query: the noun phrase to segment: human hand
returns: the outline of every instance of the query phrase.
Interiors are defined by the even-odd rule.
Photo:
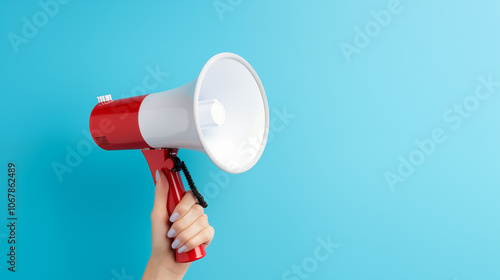
[[[184,196],[176,207],[171,217],[169,217],[166,206],[169,186],[167,178],[161,171],[157,171],[156,176],[155,199],[153,209],[151,213],[152,235],[152,253],[143,276],[142,280],[171,279],[182,279],[191,263],[177,263],[175,259],[175,253],[174,249],[179,248],[179,252],[186,252],[200,245],[208,246],[212,240],[214,235],[214,229],[209,225],[207,216],[204,212],[204,210],[198,203],[191,191],[187,191]]]

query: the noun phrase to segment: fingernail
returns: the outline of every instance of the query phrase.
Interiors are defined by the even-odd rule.
[[[185,245],[183,246],[182,247],[178,249],[178,253],[181,253],[185,251],[186,250],[186,246]]]
[[[175,222],[179,217],[179,215],[176,211],[175,214],[174,212],[170,218],[170,222]]]
[[[175,249],[180,245],[180,241],[177,239],[176,238],[172,244],[172,249]]]
[[[167,236],[169,238],[173,238],[171,237],[175,236],[176,231],[172,228],[168,231]]]
[[[155,176],[156,184],[158,182],[160,174],[159,175],[159,170],[156,170],[156,175]]]

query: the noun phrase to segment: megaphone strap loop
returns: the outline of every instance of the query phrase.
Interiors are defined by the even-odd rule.
[[[197,189],[184,161],[182,161],[180,166],[184,174],[192,192],[195,197],[200,205],[201,206],[205,209],[208,205],[201,194]]]

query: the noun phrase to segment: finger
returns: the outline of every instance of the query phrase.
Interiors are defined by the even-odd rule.
[[[175,239],[172,243],[172,247],[173,249],[180,248],[189,240],[196,236],[198,234],[206,228],[209,227],[208,218],[206,214],[202,214],[204,215],[198,217],[194,223],[187,228],[185,229],[177,235]]]
[[[178,219],[183,217],[190,209],[193,205],[197,203],[197,201],[193,194],[191,190],[190,190],[185,193],[185,194],[181,200],[177,205],[174,210],[171,217],[170,216],[170,221],[173,222],[177,221]]]
[[[154,205],[151,214],[151,219],[153,238],[153,245],[157,241],[164,239],[164,235],[168,228],[168,213],[166,208],[166,204],[169,186],[168,181],[164,173],[159,169],[156,174],[157,182],[155,188],[155,196]]]
[[[193,224],[198,218],[204,214],[204,210],[203,207],[198,204],[193,204],[187,213],[183,216],[174,222],[170,228],[167,234],[167,237],[171,238],[176,237],[179,233],[183,231]]]
[[[193,237],[184,243],[179,249],[179,253],[186,252],[190,251],[198,246],[203,244],[205,248],[207,246],[211,243],[211,242],[214,236],[214,228],[210,226],[206,227],[208,228],[205,228]]]

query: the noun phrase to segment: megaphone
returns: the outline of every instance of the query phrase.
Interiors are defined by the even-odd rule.
[[[211,58],[203,67],[197,79],[177,88],[162,92],[115,100],[109,95],[98,97],[98,103],[91,112],[89,124],[92,137],[97,145],[105,150],[141,149],[147,161],[154,181],[157,169],[163,171],[168,179],[169,189],[166,208],[170,216],[185,192],[179,170],[188,171],[177,156],[178,149],[188,149],[204,152],[221,169],[230,173],[242,173],[253,167],[262,155],[267,141],[269,126],[269,114],[267,100],[264,88],[256,72],[248,62],[238,55],[231,53],[220,53]],[[176,249],[176,262],[192,262],[207,255],[202,245],[187,252],[179,253]],[[185,174],[192,189],[195,188],[189,174]]]

